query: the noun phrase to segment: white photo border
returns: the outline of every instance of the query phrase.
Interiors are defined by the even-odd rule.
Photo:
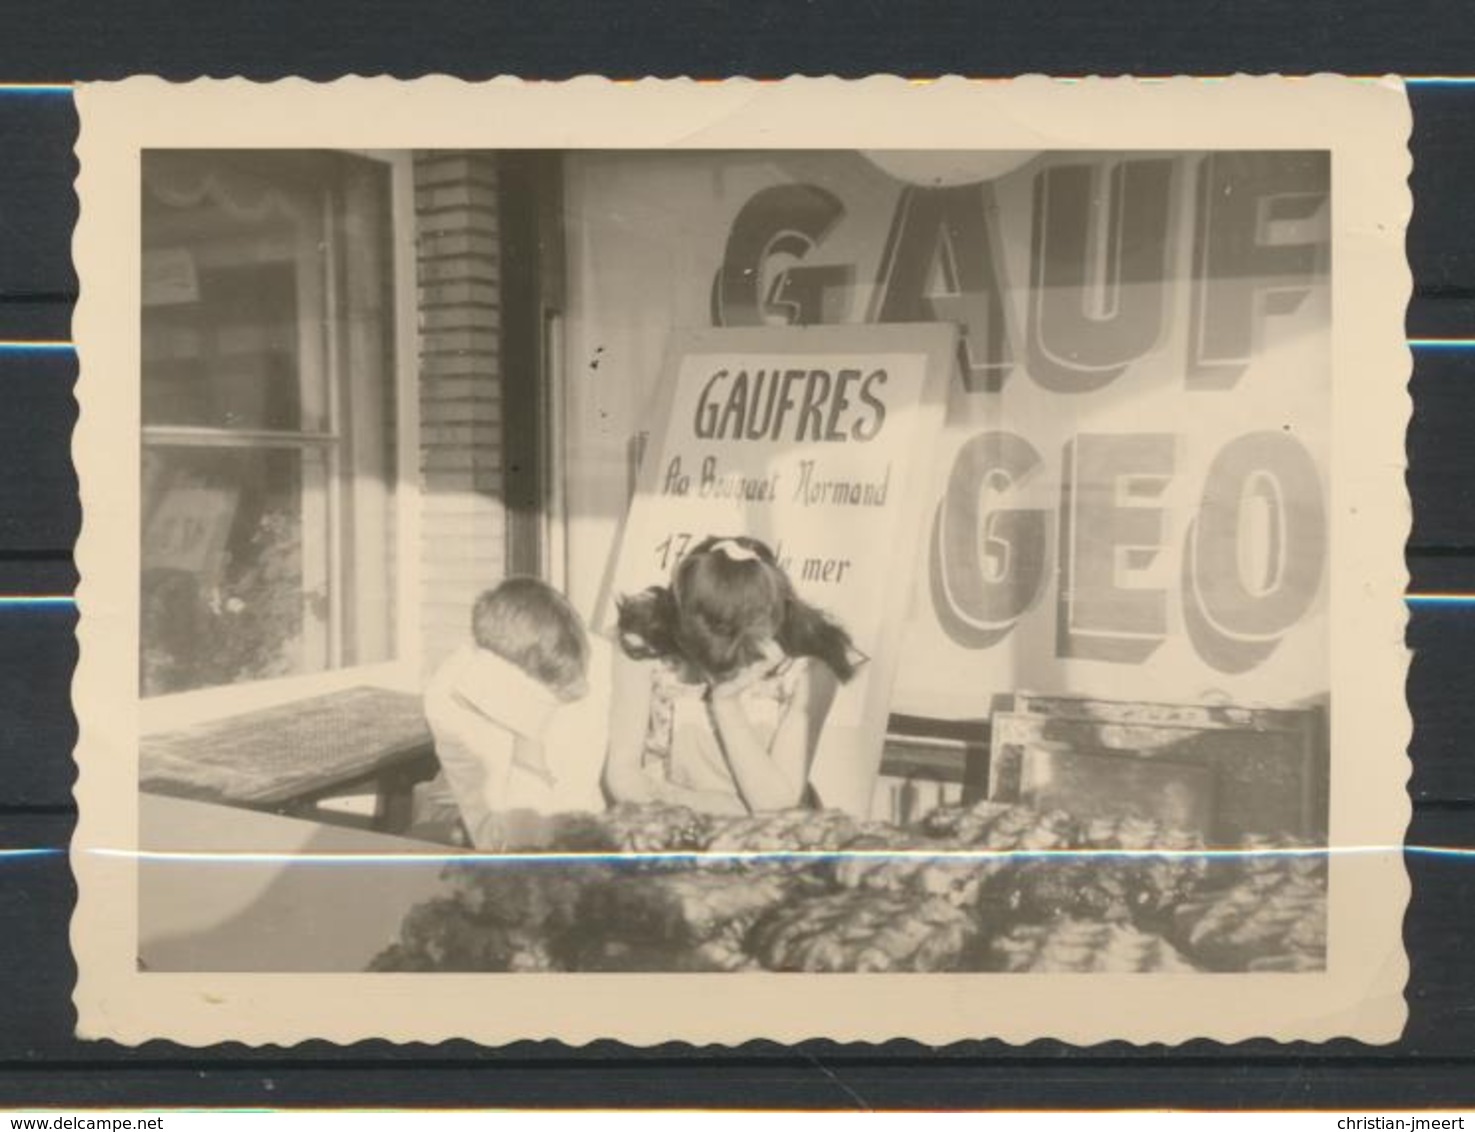
[[[1401,849],[1410,816],[1404,544],[1411,524],[1404,474],[1410,357],[1404,337],[1410,110],[1398,79],[1313,78],[1117,79],[910,82],[899,78],[617,82],[591,77],[564,83],[349,78],[328,84],[207,80],[175,85],[152,77],[77,87],[80,218],[73,247],[81,287],[74,327],[80,367],[74,452],[85,518],[77,550],[80,656],[72,694],[79,723],[76,832],[71,857],[80,895],[72,926],[79,1035],[134,1044],[159,1037],[194,1046],[218,1042],[514,1040],[737,1043],[751,1039],[952,1042],[965,1039],[1180,1042],[1198,1038],[1396,1041],[1406,1021],[1403,920],[1410,889]],[[1306,974],[1091,975],[671,974],[302,975],[142,973],[137,964],[140,327],[140,150],[223,147],[381,150],[407,148],[1295,149],[1332,153],[1333,429],[1331,535],[1331,726],[1329,954],[1325,972]]]

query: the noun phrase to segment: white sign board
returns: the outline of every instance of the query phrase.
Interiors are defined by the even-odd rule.
[[[681,554],[708,536],[749,535],[770,545],[801,597],[839,620],[868,659],[836,698],[816,755],[811,782],[827,804],[865,813],[870,805],[866,784],[879,764],[902,626],[923,536],[924,494],[932,484],[931,454],[942,426],[946,384],[954,369],[956,329],[942,324],[878,327],[710,330],[675,335],[651,420],[652,431],[598,622],[608,629],[614,598],[667,582]]]

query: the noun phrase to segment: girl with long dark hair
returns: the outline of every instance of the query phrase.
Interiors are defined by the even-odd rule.
[[[800,599],[769,547],[755,538],[707,537],[679,561],[669,586],[654,586],[619,603],[615,692],[605,786],[616,801],[664,801],[708,812],[749,813],[817,803],[808,778],[820,735],[839,684],[852,677],[859,658],[846,631],[822,611]]]

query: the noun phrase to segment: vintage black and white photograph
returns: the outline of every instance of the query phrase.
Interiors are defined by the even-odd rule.
[[[1408,800],[1363,794],[1400,779],[1401,746],[1372,747],[1371,710],[1391,737],[1407,728],[1400,688],[1369,695],[1361,674],[1403,670],[1396,596],[1402,472],[1379,463],[1402,442],[1399,400],[1369,398],[1363,365],[1399,336],[1398,306],[1348,282],[1367,263],[1403,263],[1396,230],[1370,251],[1337,226],[1401,198],[1338,177],[1357,145],[1325,123],[1325,103],[1272,82],[1258,96],[1286,98],[1287,132],[1164,128],[1118,84],[1125,117],[1095,140],[1088,98],[1070,107],[1078,131],[1006,129],[979,145],[964,113],[925,147],[884,126],[839,130],[832,144],[735,144],[736,130],[678,144],[528,144],[529,125],[508,140],[364,144],[364,125],[318,137],[140,131],[131,172],[127,292],[92,299],[134,323],[128,335],[82,355],[83,375],[125,366],[105,428],[118,444],[83,475],[88,524],[109,491],[122,503],[82,570],[108,570],[119,623],[106,677],[128,706],[110,740],[127,751],[82,803],[123,810],[137,850],[122,861],[134,952],[110,957],[139,1002],[180,980],[350,976],[382,1005],[481,985],[578,1007],[582,975],[638,976],[664,999],[718,993],[726,1009],[808,993],[864,998],[893,974],[952,997],[980,987],[966,1025],[1061,1035],[1072,1024],[990,1020],[988,1000],[1027,1002],[1049,975],[1092,975],[1105,1001],[1217,1002],[1284,1001],[1226,1029],[1278,1036],[1299,997],[1311,1031],[1393,1007],[1325,1000],[1346,939],[1396,945],[1402,881],[1337,853]],[[1169,1039],[1218,1031],[1163,1015],[1087,1025]],[[331,1034],[305,991],[292,1032]],[[1345,102],[1398,106],[1402,94],[1365,85]],[[379,1032],[466,1033],[443,1018]],[[1370,902],[1336,911],[1351,884]]]

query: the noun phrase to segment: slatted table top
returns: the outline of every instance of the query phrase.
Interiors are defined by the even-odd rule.
[[[145,791],[182,797],[260,806],[283,803],[376,773],[395,764],[433,751],[433,743],[418,694],[364,685],[144,738],[141,751],[140,784]]]

